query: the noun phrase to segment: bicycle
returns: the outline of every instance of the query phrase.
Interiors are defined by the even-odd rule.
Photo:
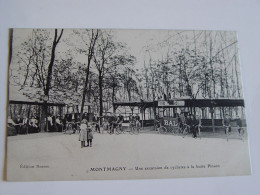
[[[156,129],[157,127],[157,132],[160,134],[166,134],[168,132],[167,128],[161,125],[161,123],[158,123]]]
[[[229,140],[229,136],[231,133],[231,127],[229,124],[228,126],[224,126],[225,128],[225,132],[227,140],[228,141]]]
[[[120,134],[125,133],[125,132],[122,127],[122,124],[120,123],[116,124],[118,123],[115,123],[115,134],[119,135]]]
[[[104,122],[102,125],[102,130],[103,128],[102,133],[105,131],[107,131],[107,133],[111,133],[109,132],[110,128],[110,127],[108,122]]]
[[[135,130],[136,130],[136,126],[134,122],[130,122],[129,127],[129,132],[131,135],[134,134]]]
[[[183,138],[190,132],[190,126],[186,124],[185,123],[181,129],[180,127],[180,133],[182,134]]]
[[[238,130],[239,136],[242,141],[244,140],[245,132],[245,128],[243,127],[239,127]]]

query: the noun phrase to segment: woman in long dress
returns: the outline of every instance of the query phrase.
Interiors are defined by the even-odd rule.
[[[86,119],[83,119],[81,122],[80,128],[80,132],[79,139],[81,142],[81,148],[85,147],[85,141],[87,141],[87,133],[88,135],[87,131],[87,127],[88,127]]]

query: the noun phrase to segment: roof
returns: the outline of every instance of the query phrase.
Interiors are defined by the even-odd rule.
[[[156,106],[154,107],[162,107],[166,108],[175,107],[236,107],[240,106],[244,107],[244,100],[242,99],[185,99],[179,98],[181,99],[175,99],[164,101],[165,100],[156,101],[152,102],[154,101],[128,102],[117,102],[113,104],[117,107],[119,106],[123,106],[136,107],[134,106],[140,107],[144,107],[144,108]]]

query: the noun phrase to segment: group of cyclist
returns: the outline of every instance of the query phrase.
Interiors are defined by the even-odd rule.
[[[184,134],[191,133],[195,139],[199,134],[200,133],[201,123],[199,117],[196,115],[189,114],[185,117],[184,113],[180,113],[182,114],[176,114],[176,117],[178,121],[177,129],[178,133]],[[239,129],[237,129],[240,136],[242,136],[244,133],[244,128],[242,127],[242,123],[240,118],[237,115],[236,119],[231,119],[231,118],[227,113],[224,117],[223,122],[223,126],[225,130],[225,134],[229,135],[231,131],[231,121],[235,121],[238,128]],[[156,126],[159,133],[160,133],[160,130],[166,133],[167,131],[165,127],[162,127],[162,121],[157,115],[156,118]]]
[[[177,112],[176,117],[178,122],[177,126],[178,130],[179,133],[183,134],[192,133],[192,134],[194,138],[198,138],[197,137],[199,133],[200,123],[198,117],[195,115],[190,114],[186,116],[185,117],[184,113],[178,114]],[[157,117],[156,115],[156,124],[158,132],[160,127],[161,129],[162,123],[161,125],[161,120],[158,115]]]
[[[116,131],[116,133],[120,133],[124,132],[123,126],[122,124],[124,121],[124,116],[121,114],[118,115],[114,114],[112,116],[108,116],[104,117],[104,121],[103,126],[104,130],[107,130],[110,134],[114,134]],[[141,127],[140,118],[140,116],[138,115],[134,116],[130,114],[129,117],[129,128],[132,129],[134,127]]]

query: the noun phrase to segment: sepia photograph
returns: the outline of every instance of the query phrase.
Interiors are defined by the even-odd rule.
[[[251,175],[251,168],[248,143],[248,133],[241,73],[237,33],[233,31],[185,30],[92,29],[31,29],[15,28],[9,30],[9,79],[8,88],[6,176],[7,181],[99,180],[148,179]]]

